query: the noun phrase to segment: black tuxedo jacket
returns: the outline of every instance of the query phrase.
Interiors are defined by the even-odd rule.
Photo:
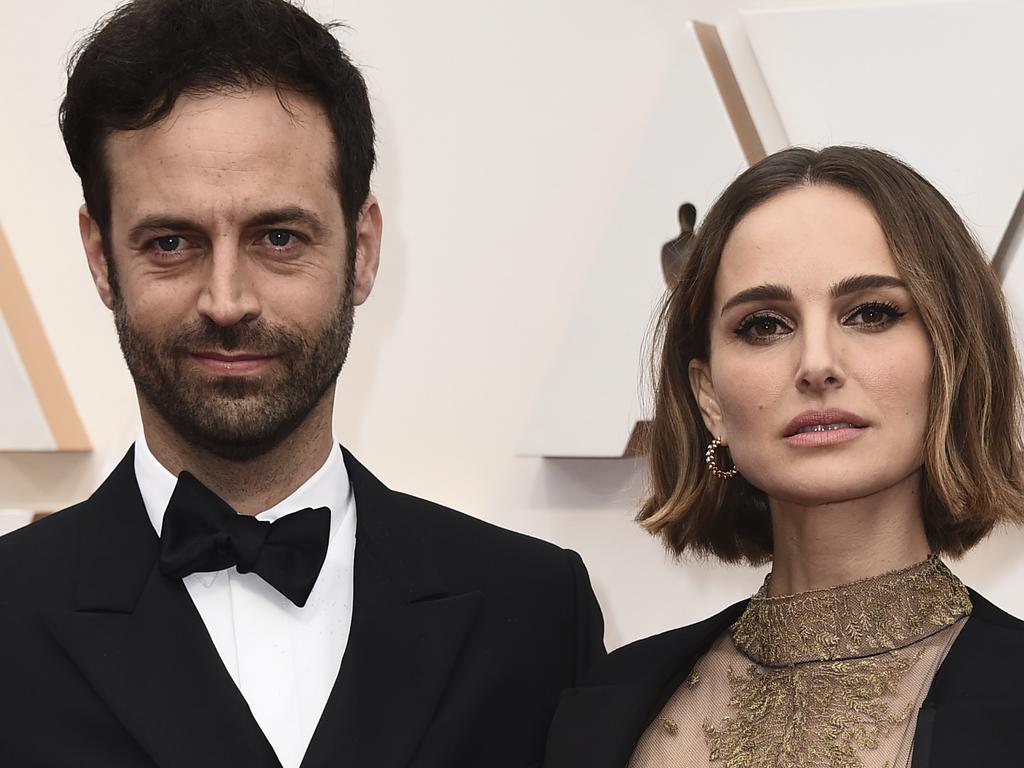
[[[454,511],[388,489],[346,452],[345,460],[357,503],[354,609],[350,637],[339,674],[302,765],[353,768],[490,768],[540,765],[547,729],[561,690],[603,653],[601,617],[583,565],[576,554],[484,523]],[[158,542],[138,491],[131,451],[90,499],[0,539],[0,765],[5,767],[274,768],[278,761],[223,664],[181,580],[163,578],[156,567]]]
[[[911,768],[1002,768],[1024,764],[1021,734],[1024,723],[1024,623],[971,591],[973,611],[937,672],[919,714]],[[695,663],[744,611],[745,600],[702,622],[635,642],[614,652],[598,662],[578,687],[565,691],[550,730],[545,768],[625,768],[642,734],[690,672]]]

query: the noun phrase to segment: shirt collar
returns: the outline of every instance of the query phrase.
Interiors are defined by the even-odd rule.
[[[291,494],[280,502],[256,515],[259,520],[272,522],[290,513],[309,507],[328,507],[331,511],[330,538],[335,536],[349,508],[350,482],[340,447],[335,440],[334,447],[321,467]],[[149,519],[159,537],[165,512],[178,479],[159,462],[148,447],[144,433],[141,429],[135,444],[134,467],[137,481]],[[215,574],[211,573],[206,581],[212,581]]]

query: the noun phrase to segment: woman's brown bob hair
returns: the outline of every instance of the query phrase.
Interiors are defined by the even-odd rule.
[[[703,455],[710,440],[690,386],[688,369],[691,359],[709,359],[709,323],[715,277],[724,246],[737,223],[756,206],[785,190],[808,185],[832,185],[858,194],[873,207],[898,270],[916,304],[933,347],[928,429],[924,446],[923,515],[932,550],[958,557],[1001,522],[1024,523],[1021,422],[1021,376],[1007,311],[998,278],[958,214],[940,192],[910,167],[885,153],[867,148],[836,146],[817,151],[797,147],[773,154],[745,171],[721,194],[688,244],[681,274],[662,309],[656,338],[655,407],[649,438],[651,489],[637,519],[676,553],[712,554],[725,561],[764,562],[772,557],[772,532],[767,497],[739,475],[729,480],[716,479],[706,468]]]

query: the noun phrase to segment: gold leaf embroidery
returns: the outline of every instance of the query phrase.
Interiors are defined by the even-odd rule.
[[[905,647],[949,626],[970,613],[971,605],[967,589],[935,555],[914,566],[840,587],[780,597],[767,597],[768,579],[730,631],[737,648],[750,659],[764,665],[779,667],[813,661],[826,661],[863,657]]]
[[[727,768],[862,768],[861,751],[877,749],[881,741],[911,716],[909,704],[893,710],[900,682],[922,657],[923,651],[908,648],[971,614],[969,592],[935,555],[914,566],[836,588],[780,597],[767,597],[768,579],[730,631],[735,647],[753,662],[741,676],[729,668],[730,713],[716,725],[707,719],[702,726],[711,761]]]
[[[900,680],[921,659],[922,651],[902,653],[894,652],[868,659],[835,662],[779,669],[750,665],[742,677],[729,670],[729,682],[733,693],[729,704],[737,713],[724,718],[717,727],[705,720],[704,731],[712,762],[721,762],[724,768],[862,768],[858,750],[877,748],[879,742],[910,715],[909,705],[893,712],[885,698],[895,693]]]

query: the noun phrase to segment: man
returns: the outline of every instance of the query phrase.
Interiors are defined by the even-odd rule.
[[[144,430],[131,451],[89,500],[0,540],[0,764],[7,766],[160,766],[164,768],[338,766],[369,768],[540,765],[548,722],[560,693],[601,652],[601,617],[578,556],[386,488],[332,439],[334,385],[348,349],[354,308],[368,298],[375,280],[382,227],[379,207],[368,186],[374,158],[372,121],[364,81],[326,28],[283,0],[135,0],[106,19],[74,56],[61,116],[65,141],[85,194],[79,228],[98,295],[111,311],[137,391]]]

